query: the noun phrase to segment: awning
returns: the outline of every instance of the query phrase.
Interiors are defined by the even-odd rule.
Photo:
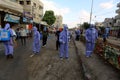
[[[4,21],[12,22],[17,23],[19,23],[20,19],[20,17],[9,14],[5,14]]]
[[[48,25],[45,21],[41,21],[40,24],[44,25]]]

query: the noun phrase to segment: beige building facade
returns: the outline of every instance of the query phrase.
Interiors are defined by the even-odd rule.
[[[119,26],[120,28],[120,1],[117,5],[118,9],[116,11],[117,15],[115,16],[116,22],[114,25],[115,26]]]
[[[43,16],[43,3],[39,0],[17,0],[19,4],[21,4],[23,6],[24,16],[28,16],[33,18],[33,22],[39,24],[40,23]]]
[[[103,22],[96,22],[95,25],[97,27],[103,27],[104,26]]]
[[[114,23],[114,18],[105,18],[104,22],[103,23],[104,27],[113,27]]]
[[[14,0],[0,0],[0,26],[4,27],[5,23],[8,22],[12,24],[19,24],[20,22],[20,17],[22,17],[23,11],[23,7],[20,5]]]

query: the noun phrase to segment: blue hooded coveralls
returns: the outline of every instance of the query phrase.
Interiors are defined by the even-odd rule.
[[[96,40],[98,37],[98,32],[94,27],[93,25],[90,25],[90,28],[87,29],[85,34],[86,42],[86,57],[90,57],[94,49]]]
[[[4,29],[9,31],[10,33],[10,40],[9,41],[5,41],[4,43],[5,49],[5,53],[6,57],[8,55],[13,55],[13,41],[12,37],[14,36],[11,28],[10,29],[10,25],[11,24],[7,23],[4,28]]]
[[[34,25],[33,30],[33,52],[35,53],[39,53],[40,51],[40,33],[38,32],[36,27]]]
[[[68,35],[68,29],[67,25],[64,25],[64,29],[63,30],[60,34],[59,38],[60,46],[60,58],[63,58],[65,55],[65,58],[68,58],[69,57],[68,52],[68,42],[69,38],[68,40],[69,36],[68,37],[69,33]]]

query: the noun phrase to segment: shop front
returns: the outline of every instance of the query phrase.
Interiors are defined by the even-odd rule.
[[[9,22],[12,26],[17,25],[20,23],[20,16],[22,16],[23,10],[23,6],[22,6],[19,4],[15,2],[8,0],[0,0],[0,24],[3,28],[4,27],[6,22]]]

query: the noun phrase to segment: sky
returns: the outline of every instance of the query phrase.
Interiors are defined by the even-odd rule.
[[[61,15],[63,18],[63,24],[67,24],[69,28],[77,27],[77,24],[82,24],[84,22],[88,22],[88,24],[90,20],[90,16],[91,8],[92,0],[40,0],[44,5],[44,13],[47,10],[53,10],[56,16],[57,15]],[[92,16],[91,22],[93,23],[96,22],[103,22],[105,18],[111,18],[116,16],[117,15],[115,11],[118,9],[117,4],[119,1],[120,3],[120,0],[93,0]]]

